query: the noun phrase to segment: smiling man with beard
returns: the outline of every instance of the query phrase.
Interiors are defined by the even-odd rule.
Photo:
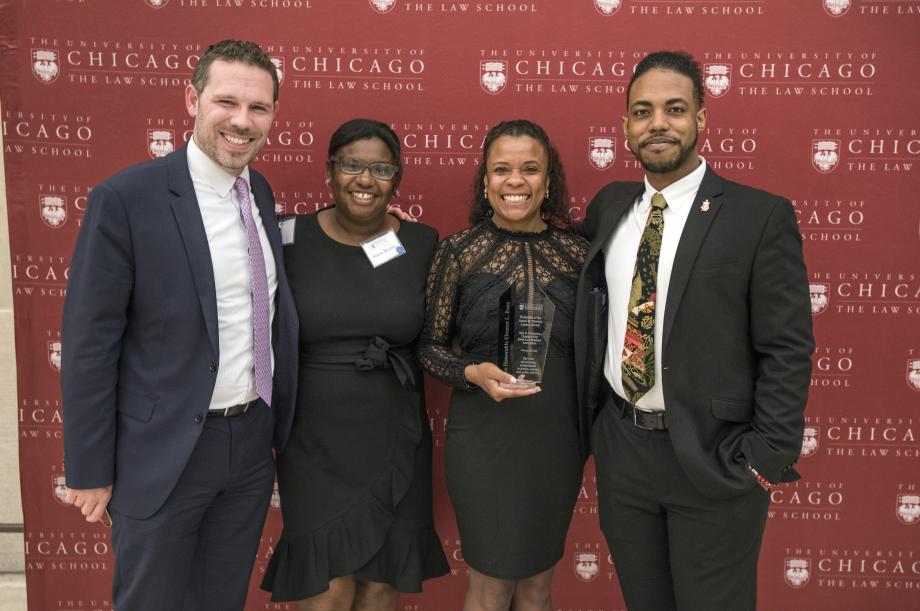
[[[227,40],[212,45],[201,57],[185,93],[186,110],[195,120],[193,138],[177,152],[121,171],[93,188],[73,256],[62,327],[62,384],[67,501],[79,508],[88,521],[110,523],[116,563],[112,597],[118,609],[161,611],[167,609],[222,611],[243,609],[252,568],[275,477],[272,447],[283,448],[291,427],[298,324],[281,260],[281,242],[271,189],[263,177],[248,166],[265,144],[277,107],[278,79],[271,61],[254,42]]]
[[[582,437],[590,436],[596,460],[600,523],[613,556],[625,600],[631,611],[755,609],[757,560],[766,519],[770,487],[799,478],[793,467],[801,447],[813,347],[808,283],[794,211],[789,200],[718,177],[696,151],[697,136],[707,125],[699,64],[687,53],[662,51],[648,55],[637,65],[627,92],[627,112],[622,121],[628,145],[645,170],[643,183],[612,183],[601,190],[589,206],[583,229],[592,242],[576,296],[575,339]]]

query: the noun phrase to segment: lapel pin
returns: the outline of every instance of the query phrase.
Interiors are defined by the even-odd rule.
[[[700,210],[703,212],[708,212],[710,208],[710,201],[707,199],[701,203]]]

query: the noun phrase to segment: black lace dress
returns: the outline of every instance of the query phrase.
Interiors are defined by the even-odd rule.
[[[431,435],[423,400],[422,374],[414,357],[415,342],[423,323],[425,278],[438,232],[423,224],[403,223],[398,233],[407,253],[374,269],[360,247],[338,243],[323,232],[314,214],[296,218],[293,244],[284,246],[285,265],[300,320],[298,397],[291,436],[277,463],[284,527],[261,586],[272,591],[272,601],[299,600],[324,592],[332,578],[349,575],[368,581],[388,583],[401,592],[420,592],[422,581],[449,571],[432,518]]]
[[[454,387],[449,412],[446,447],[446,481],[457,518],[465,561],[474,569],[491,577],[514,580],[529,577],[552,567],[562,556],[567,531],[581,482],[583,464],[579,448],[573,351],[573,323],[577,282],[589,244],[578,235],[551,227],[539,233],[518,233],[502,230],[488,220],[444,239],[436,249],[428,279],[425,323],[420,341],[420,363],[431,375]],[[499,299],[512,284],[520,288],[534,281],[556,305],[541,393],[495,403],[484,391],[469,386],[462,373],[467,364],[498,361]]]

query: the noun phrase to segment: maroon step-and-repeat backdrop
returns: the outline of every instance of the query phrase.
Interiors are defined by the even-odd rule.
[[[620,120],[628,76],[644,53],[662,48],[686,48],[704,65],[709,124],[698,145],[709,164],[724,176],[785,195],[796,205],[809,269],[817,347],[800,468],[805,479],[775,491],[760,566],[760,607],[765,610],[920,609],[920,213],[916,199],[920,186],[920,0],[549,0],[460,2],[389,0],[14,0],[0,3],[0,79],[15,311],[26,572],[31,610],[110,609],[111,533],[60,502],[63,488],[60,393],[60,319],[71,251],[92,186],[121,167],[173,151],[189,138],[192,128],[181,97],[196,59],[209,43],[223,37],[253,38],[274,58],[282,76],[281,107],[268,144],[255,164],[272,182],[280,213],[314,213],[332,199],[324,183],[324,151],[333,128],[350,117],[371,116],[391,123],[402,139],[406,171],[398,203],[445,235],[464,227],[468,190],[488,127],[505,118],[526,117],[542,123],[562,152],[572,190],[571,210],[578,219],[595,192],[608,181],[640,178],[642,172],[625,146]],[[560,611],[618,611],[624,608],[612,561],[598,528],[593,466],[589,464],[555,582],[554,607]],[[401,611],[460,609],[467,576],[453,515],[443,484],[443,448],[448,392],[437,383],[429,383],[429,407],[434,435],[437,527],[451,563],[451,575],[427,583],[423,594],[401,597]],[[256,563],[248,609],[293,609],[270,601],[257,587],[282,525],[275,496]]]

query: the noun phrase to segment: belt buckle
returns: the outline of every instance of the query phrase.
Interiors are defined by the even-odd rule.
[[[224,409],[222,414],[224,418],[245,414],[253,402],[252,401],[242,404],[235,405]],[[243,408],[238,411],[233,411],[241,406]]]
[[[650,410],[643,410],[639,408],[634,405],[631,405],[633,418],[633,422],[636,427],[646,430],[652,431],[657,430],[656,428],[642,424],[639,422],[637,414],[640,412],[644,414],[653,415],[653,412]]]

